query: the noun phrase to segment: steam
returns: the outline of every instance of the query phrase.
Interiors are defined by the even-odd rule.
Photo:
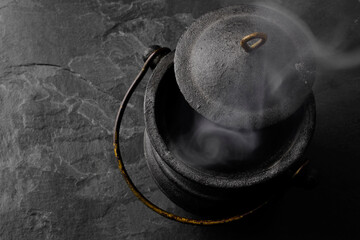
[[[191,128],[183,134],[178,135],[174,145],[178,146],[174,151],[177,157],[186,161],[191,165],[207,168],[214,168],[218,169],[224,167],[231,168],[234,164],[246,166],[251,164],[259,158],[254,155],[262,157],[266,155],[255,153],[263,150],[262,144],[266,141],[271,141],[271,139],[264,139],[261,130],[239,130],[227,129],[212,122],[202,117],[195,117]],[[336,70],[353,68],[360,66],[360,48],[354,49],[350,52],[346,52],[339,49],[341,39],[333,39],[330,44],[325,44],[319,41],[311,31],[309,27],[296,16],[287,10],[279,6],[266,4],[265,6],[273,9],[290,18],[307,37],[310,42],[311,49],[300,46],[301,51],[315,58],[317,65],[322,67],[322,70]],[[299,72],[303,72],[304,66],[303,62],[295,62],[289,61],[290,66],[284,66],[283,71],[273,71],[272,62],[265,62],[263,66],[263,71],[267,73],[268,88],[261,87],[260,85],[257,94],[270,94],[276,101],[281,102],[284,93],[282,87],[286,79],[290,77],[292,68]],[[257,96],[260,107],[265,104],[263,96]],[[305,84],[312,84],[305,81]],[[275,135],[273,138],[280,137]]]
[[[256,4],[269,7],[280,12],[291,19],[296,23],[299,28],[299,30],[305,33],[311,44],[312,48],[312,52],[305,49],[302,50],[306,51],[310,54],[313,54],[317,61],[317,64],[324,68],[324,70],[341,70],[348,69],[360,66],[360,47],[358,47],[349,51],[343,51],[347,47],[344,43],[347,36],[346,31],[347,27],[343,24],[339,25],[337,30],[335,34],[326,42],[321,41],[317,38],[315,36],[306,23],[293,13],[279,5],[272,3],[266,3],[260,2]],[[354,20],[354,24],[359,24],[360,20],[359,21],[360,17]]]
[[[316,52],[315,53],[319,63],[323,67],[328,70],[341,70],[353,68],[358,67],[360,64],[360,49],[351,50],[351,52],[343,52],[330,46],[325,45],[318,42],[314,42]]]
[[[198,117],[200,118],[195,118],[194,124],[187,134],[179,136],[175,144],[180,147],[176,148],[175,152],[180,158],[184,159],[191,164],[194,164],[201,167],[210,168],[222,168],[235,163],[238,164],[242,161],[246,161],[259,144],[259,135],[253,131],[243,131],[243,132],[227,129],[215,124],[204,118]]]

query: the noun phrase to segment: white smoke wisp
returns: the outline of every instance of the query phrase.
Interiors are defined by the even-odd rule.
[[[176,153],[179,157],[197,166],[205,167],[222,166],[231,166],[235,161],[242,162],[251,161],[252,154],[262,148],[263,140],[261,135],[258,130],[237,131],[232,129],[227,129],[202,118],[196,118],[191,131],[178,138],[176,144],[181,146],[177,148]],[[336,36],[327,44],[319,41],[312,32],[307,24],[297,16],[288,10],[278,5],[270,4],[256,3],[273,9],[291,19],[296,26],[298,31],[302,31],[310,43],[310,49],[308,46],[297,46],[304,55],[314,58],[317,66],[321,66],[321,71],[349,69],[360,66],[360,47],[349,52],[345,51],[341,43],[344,39],[340,37]],[[268,87],[260,86],[256,93],[258,100],[259,109],[265,109],[264,105],[265,94],[272,96],[270,99],[280,103],[286,94],[283,86],[290,77],[292,68],[302,73],[302,63],[290,60],[282,69],[274,71],[271,61],[265,62],[262,69],[266,75]],[[320,73],[318,67],[315,73]],[[345,38],[347,34],[341,34]]]
[[[232,160],[239,161],[246,160],[251,153],[257,148],[259,142],[259,138],[257,133],[253,131],[241,132],[224,128],[209,121],[203,118],[196,118],[194,124],[194,125],[189,133],[178,138],[176,145],[181,147],[176,148],[181,151],[177,153],[179,156],[194,165],[202,167],[210,167],[231,165]]]
[[[344,70],[349,70],[353,68],[360,67],[360,45],[350,50],[344,50],[350,46],[346,46],[347,34],[347,27],[341,22],[335,30],[335,35],[329,39],[327,43],[323,42],[319,40],[321,36],[316,37],[309,27],[301,18],[282,6],[272,3],[257,2],[256,4],[273,10],[291,21],[291,25],[295,25],[296,30],[303,33],[309,44],[305,45],[297,45],[298,52],[301,52],[305,59],[314,59],[315,71],[315,76],[321,73],[325,73],[329,71]],[[273,63],[276,59],[267,58],[262,67],[266,81],[266,87],[257,89],[259,112],[266,110],[266,101],[270,100],[279,104],[288,96],[287,90],[291,81],[298,81],[298,79],[293,79],[291,75],[294,68],[300,75],[305,72],[303,62],[292,61],[295,59],[290,59],[288,63],[281,68],[274,68]],[[304,82],[305,89],[310,93],[313,80],[305,77]],[[298,91],[299,95],[295,95],[291,97],[305,100],[305,92]],[[286,57],[280,54],[278,56],[280,59]]]
[[[327,43],[320,41],[311,30],[309,26],[301,19],[296,15],[287,9],[277,4],[271,3],[258,2],[256,4],[271,8],[280,12],[290,18],[293,22],[297,24],[298,29],[304,33],[310,41],[312,48],[311,50],[303,49],[302,50],[306,51],[314,56],[317,61],[317,64],[321,66],[326,70],[337,70],[348,69],[360,66],[360,45],[356,48],[349,51],[345,51],[346,45],[345,47],[344,43],[347,37],[346,28],[348,27],[344,24],[339,24],[333,36],[329,39]],[[357,25],[360,19],[356,19],[355,22]]]
[[[350,52],[344,52],[342,51],[318,42],[314,42],[315,49],[315,55],[317,58],[319,64],[326,70],[341,70],[353,68],[358,67],[360,66],[360,48],[355,49]]]

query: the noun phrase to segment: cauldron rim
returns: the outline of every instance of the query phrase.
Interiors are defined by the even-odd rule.
[[[315,126],[315,101],[312,93],[305,104],[307,104],[305,116],[299,127],[296,135],[297,141],[293,140],[293,144],[289,148],[273,165],[266,169],[257,170],[250,173],[242,173],[235,177],[228,178],[223,176],[216,176],[207,174],[188,166],[184,163],[176,158],[169,149],[164,140],[160,134],[156,121],[155,112],[156,96],[158,92],[158,87],[167,71],[173,70],[174,64],[174,50],[162,59],[154,70],[146,87],[144,104],[145,127],[152,145],[163,161],[158,163],[161,168],[165,168],[169,167],[185,178],[203,185],[219,188],[236,188],[250,186],[263,183],[291,169],[295,170],[303,163],[299,160],[302,156],[311,139]]]

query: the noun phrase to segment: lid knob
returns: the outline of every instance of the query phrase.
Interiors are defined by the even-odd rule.
[[[242,47],[246,52],[250,52],[262,46],[266,42],[267,38],[267,34],[259,32],[255,32],[253,33],[248,35],[243,38],[240,42],[240,44]],[[249,46],[248,43],[250,41],[254,39],[259,39],[258,41],[253,44]]]

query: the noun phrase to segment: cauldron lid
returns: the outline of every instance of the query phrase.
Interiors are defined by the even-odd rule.
[[[298,109],[310,92],[314,80],[315,66],[312,55],[311,46],[305,26],[297,19],[268,6],[252,5],[241,5],[233,7],[225,8],[204,15],[191,25],[179,40],[176,50],[174,61],[176,79],[182,93],[192,108],[208,119],[225,127],[239,129],[259,129],[276,123],[288,117]],[[256,39],[249,41],[252,37],[259,38],[263,45],[254,50],[248,49]]]

